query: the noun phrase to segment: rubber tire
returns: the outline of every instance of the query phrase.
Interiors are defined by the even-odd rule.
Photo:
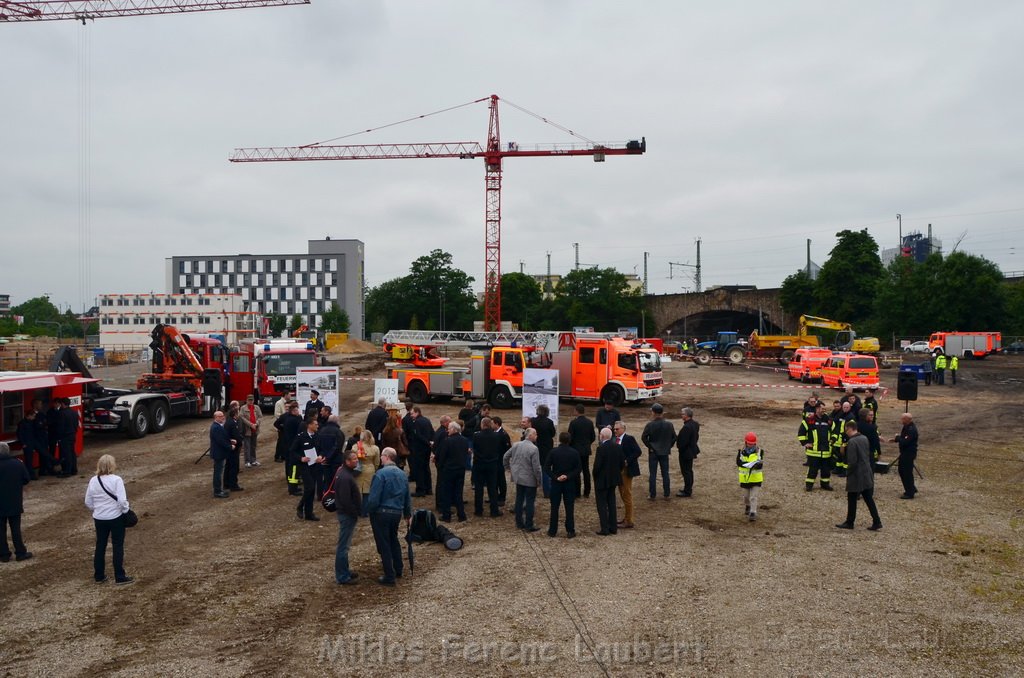
[[[507,386],[501,385],[493,387],[488,399],[492,407],[503,409],[509,409],[514,406],[515,400]]]
[[[779,358],[779,362],[784,365],[788,365],[794,355],[794,351],[790,350],[784,350],[781,354]]]
[[[151,408],[152,433],[161,433],[166,429],[169,422],[169,408],[167,404],[160,401],[156,401]]]
[[[614,408],[620,406],[625,402],[625,394],[622,388],[619,386],[612,384],[613,385],[608,385],[601,390],[600,398],[602,402],[610,402]]]
[[[418,404],[426,403],[429,399],[428,391],[422,381],[414,380],[407,385],[406,392],[407,395],[412,402]]]
[[[128,437],[135,439],[142,438],[149,432],[151,425],[151,417],[149,408],[143,404],[137,404],[131,414],[128,431]]]
[[[733,347],[728,349],[725,356],[729,363],[735,365],[741,364],[743,361],[745,356],[742,348],[738,347]]]
[[[694,361],[698,364],[703,366],[710,365],[712,361],[712,357],[710,352],[706,349],[702,349],[696,353],[694,357]]]

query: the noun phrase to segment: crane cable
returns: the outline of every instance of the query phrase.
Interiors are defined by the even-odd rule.
[[[558,129],[572,136],[580,139],[592,145],[596,145],[596,142],[562,125],[540,115],[532,112],[506,99],[501,99],[506,104],[518,110]]]
[[[306,148],[330,144],[337,141],[364,134],[396,126],[402,124],[448,112],[489,100],[489,98],[483,98],[442,109],[429,113],[420,115],[360,131],[300,146],[300,148]]]

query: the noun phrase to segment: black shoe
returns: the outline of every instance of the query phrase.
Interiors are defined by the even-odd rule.
[[[910,500],[914,499],[914,495],[904,493],[904,494],[899,497],[901,499]]]
[[[608,536],[610,533],[606,531],[600,530],[602,531],[595,531],[595,534],[601,536]]]
[[[557,532],[553,532],[549,531],[546,533],[549,537],[553,538],[557,536]]]
[[[231,491],[243,491],[244,488],[243,488],[239,486],[233,486],[233,487],[226,488]]]
[[[354,585],[358,583],[355,577],[352,577],[348,579],[343,581],[337,582],[337,584],[342,585]]]
[[[463,515],[463,516],[458,517],[458,522],[466,522],[467,520],[467,516]]]
[[[854,529],[854,525],[849,523],[843,522],[845,523],[836,524],[835,527],[841,529],[849,530],[853,530]]]
[[[833,491],[833,488],[829,485],[822,485],[821,488],[821,490],[828,491]]]
[[[10,554],[6,555],[0,556],[0,562],[4,562],[5,563],[10,562],[11,556]]]
[[[868,530],[873,531],[877,531],[881,530],[884,526],[880,523],[876,523],[878,524],[873,524],[867,528]]]
[[[394,587],[396,586],[396,581],[393,579],[389,579],[385,576],[380,576],[377,580],[378,584],[385,586]]]
[[[115,580],[115,585],[129,585],[134,583],[135,579],[127,575],[124,579]]]
[[[500,517],[504,515],[503,511],[498,510],[498,511],[490,513],[490,517]]]
[[[473,515],[476,517],[481,517],[484,515],[482,510],[480,511],[474,511]]]
[[[289,490],[289,495],[292,496],[300,496],[303,494],[299,491],[295,490]]]
[[[441,521],[446,523],[450,523],[452,519],[450,515],[446,516],[441,516]]]
[[[297,513],[297,518],[301,520],[302,519],[304,518],[304,513],[302,507],[298,507],[297,510],[296,515]]]
[[[680,490],[676,494],[677,497],[689,497],[693,495],[691,494],[693,493]]]
[[[418,498],[426,496],[426,492],[419,491],[412,493],[411,497]]]
[[[223,491],[219,492],[214,493],[214,498],[228,498],[230,493]]]
[[[20,562],[26,560],[30,559],[34,556],[31,552],[27,552],[15,555],[15,560]]]
[[[811,484],[805,484],[805,489],[808,493],[809,492],[813,491],[813,485]]]
[[[576,533],[574,532],[567,532],[567,537],[568,539],[572,539],[576,537]]]
[[[523,528],[527,531],[532,533],[540,531],[540,527],[533,526],[531,527]]]
[[[109,577],[105,576],[99,579],[95,579],[95,583],[100,584],[101,584],[105,583],[109,581]]]
[[[318,516],[312,515],[314,516],[310,516],[303,518],[307,521],[320,521],[320,519]]]

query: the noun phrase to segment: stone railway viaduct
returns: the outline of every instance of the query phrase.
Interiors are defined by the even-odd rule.
[[[711,338],[720,330],[737,330],[743,337],[755,330],[762,334],[796,333],[798,317],[787,314],[782,310],[778,288],[770,289],[758,289],[746,286],[725,286],[701,292],[645,296],[645,305],[647,317],[653,324],[658,336]],[[647,336],[654,336],[648,327]]]

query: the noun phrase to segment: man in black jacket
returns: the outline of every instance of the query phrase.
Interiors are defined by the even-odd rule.
[[[318,391],[314,389],[310,391],[310,399],[305,406],[304,413],[304,418],[308,418],[312,415],[314,418],[319,417],[320,410],[325,404],[320,400]]]
[[[684,483],[684,488],[676,494],[680,497],[691,497],[694,480],[693,469],[693,461],[700,452],[698,444],[700,424],[693,419],[693,409],[684,407],[681,411],[683,423],[677,442],[679,462]]]
[[[319,427],[317,432],[318,442],[318,452],[324,459],[322,466],[323,479],[322,486],[317,492],[318,501],[330,485],[344,461],[346,440],[345,435],[340,427],[338,415],[332,414],[328,418],[327,422]]]
[[[611,440],[611,431],[606,428],[599,433],[601,442],[596,450],[593,468],[593,488],[595,495],[600,525],[600,529],[595,533],[602,536],[617,533],[616,505],[615,490],[622,483],[622,471],[626,464],[621,447]]]
[[[61,476],[66,477],[77,476],[77,457],[75,449],[75,442],[80,425],[78,412],[71,407],[69,398],[64,398],[60,409],[57,429],[57,434],[62,471]]]
[[[613,428],[614,423],[621,420],[620,413],[613,406],[611,402],[604,402],[602,408],[597,411],[595,418],[596,427],[598,431],[606,427]]]
[[[358,464],[357,453],[350,450],[344,454],[344,461],[333,477],[333,488],[336,496],[337,516],[339,531],[335,562],[335,579],[337,584],[350,585],[357,583],[358,574],[350,570],[348,553],[362,508],[362,494],[351,472]]]
[[[626,424],[622,421],[615,421],[612,441],[620,446],[625,460],[625,465],[622,470],[619,491],[624,507],[623,518],[618,521],[618,526],[624,528],[634,528],[634,507],[632,489],[633,478],[640,476],[639,459],[642,453],[636,438],[626,433]]]
[[[381,442],[381,435],[387,423],[388,417],[387,408],[387,397],[381,397],[374,408],[370,410],[366,418],[364,428],[372,433],[377,444],[379,446]]]
[[[209,430],[210,448],[210,456],[214,463],[213,480],[213,497],[218,498],[226,498],[230,495],[223,488],[223,479],[225,464],[232,451],[232,441],[226,426],[226,415],[221,411],[216,411],[213,416],[214,420]]]
[[[663,417],[663,406],[658,403],[651,405],[652,419],[645,427],[641,437],[642,441],[648,449],[649,461],[649,498],[654,499],[656,495],[658,469],[661,468],[663,495],[667,500],[670,496],[669,455],[672,447],[676,441],[674,426]]]
[[[918,430],[910,413],[903,413],[901,417],[902,428],[899,434],[892,440],[899,445],[899,451],[898,467],[899,475],[904,487],[904,493],[900,499],[914,499],[917,490],[914,479],[914,466],[918,450]]]
[[[536,416],[531,419],[531,427],[537,431],[537,438],[536,442],[539,452],[542,469],[546,468],[548,455],[554,446],[554,440],[557,434],[557,430],[553,422],[549,417],[549,408],[543,404],[536,407]],[[550,496],[550,477],[545,472],[542,477],[543,495],[546,498]]]
[[[459,522],[464,522],[467,518],[464,505],[463,495],[466,466],[469,455],[469,442],[461,433],[461,427],[455,422],[449,424],[448,435],[440,444],[435,454],[439,478],[439,493],[441,520],[445,522],[451,522],[451,507],[455,506]]]
[[[319,465],[323,463],[324,457],[317,454],[318,439],[317,435],[319,424],[315,418],[310,418],[305,424],[305,430],[296,437],[289,450],[289,458],[292,464],[297,468],[303,484],[302,496],[297,505],[296,512],[298,518],[310,521],[319,521],[318,517],[314,514],[313,505],[316,488],[316,477],[320,472]],[[311,464],[308,454],[316,453]]]
[[[415,483],[415,490],[412,496],[417,497],[432,495],[430,463],[431,445],[434,435],[434,431],[429,419],[423,416],[419,406],[413,406],[410,414],[411,418],[407,435],[407,440],[410,450],[409,462],[410,470],[410,480]]]
[[[39,428],[36,423],[37,413],[33,410],[29,410],[18,424],[16,433],[17,439],[22,445],[22,449],[24,464],[29,473],[31,480],[37,480],[40,474],[44,476],[48,468],[52,474],[52,461],[48,464],[49,455],[44,440],[39,440]],[[36,472],[34,458],[37,453],[39,457],[39,473]]]
[[[32,558],[32,553],[27,551],[21,534],[21,516],[23,512],[23,500],[24,486],[29,483],[29,474],[24,464],[15,457],[11,456],[8,444],[0,441],[0,537],[0,562],[8,562],[11,556],[11,552],[7,542],[7,528],[9,524],[17,562]]]
[[[299,404],[294,401],[287,405],[286,411],[274,422],[274,426],[279,432],[278,448],[277,452],[284,461],[285,475],[289,494],[296,497],[301,493],[299,489],[299,473],[297,468],[291,461],[290,449],[303,426],[303,420],[299,413]]]
[[[547,466],[543,470],[551,477],[551,490],[550,494],[551,506],[548,536],[555,537],[557,533],[559,508],[562,502],[565,506],[565,527],[568,538],[575,538],[574,504],[578,479],[582,466],[579,452],[570,445],[570,434],[562,431],[559,435],[559,445],[549,452]]]
[[[490,508],[490,516],[495,517],[502,515],[498,507],[499,498],[498,489],[498,478],[501,471],[502,461],[504,453],[508,448],[502,448],[503,440],[493,428],[493,420],[489,417],[483,417],[480,422],[481,429],[473,434],[473,440],[474,515],[483,516],[483,494],[486,486]]]
[[[499,459],[503,459],[505,453],[511,448],[512,444],[509,434],[504,430],[502,419],[496,415],[492,420],[494,429],[500,440],[499,448],[500,450],[500,455]],[[498,502],[499,506],[504,506],[506,502],[507,492],[507,479],[503,467],[499,464],[497,480],[497,488]]]
[[[585,499],[590,496],[591,488],[591,479],[589,458],[591,453],[592,446],[596,440],[596,431],[594,423],[584,415],[585,409],[582,404],[577,404],[575,408],[577,416],[569,423],[568,432],[570,436],[570,444],[576,449],[580,456],[582,473],[582,495]],[[576,491],[576,496],[580,496],[580,485],[579,476],[577,476]]]

